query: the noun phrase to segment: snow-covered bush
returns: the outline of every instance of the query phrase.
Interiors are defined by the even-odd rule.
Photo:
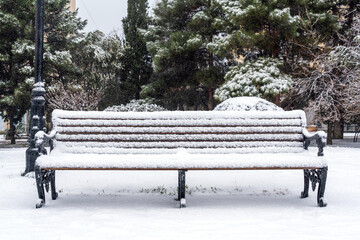
[[[143,99],[135,100],[135,99],[124,105],[116,105],[108,107],[103,111],[116,112],[129,112],[127,111],[136,112],[150,112],[161,111],[165,111],[166,109],[161,106],[154,104],[152,99]]]
[[[256,97],[237,97],[235,98],[231,98],[227,100],[216,106],[217,107],[213,110],[216,111],[283,111],[283,109],[272,103],[263,99]]]
[[[253,96],[265,98],[272,98],[279,94],[284,93],[289,91],[291,83],[291,77],[288,75],[281,72],[279,68],[282,64],[282,62],[276,59],[268,58],[260,58],[255,61],[247,61],[241,65],[230,68],[229,72],[225,76],[225,83],[215,91],[215,97],[221,101],[224,101],[230,98],[244,96]]]

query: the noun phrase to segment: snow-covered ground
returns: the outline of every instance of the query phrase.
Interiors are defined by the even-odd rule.
[[[177,182],[177,172],[155,171],[58,171],[57,182],[59,197],[55,202],[48,197],[47,204],[41,209],[34,209],[37,196],[34,178],[19,176],[24,169],[25,159],[25,149],[0,149],[0,239],[169,239],[338,239],[360,239],[360,148],[326,148],[325,153],[329,162],[328,180],[325,196],[328,202],[327,208],[316,207],[316,192],[310,192],[310,197],[306,199],[299,198],[303,185],[303,172],[298,170],[278,171],[188,171],[187,176],[187,208],[179,209],[175,197]]]

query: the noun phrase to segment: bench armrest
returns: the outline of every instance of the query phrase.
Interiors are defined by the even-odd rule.
[[[49,142],[50,148],[50,152],[53,148],[53,139],[55,138],[56,132],[57,131],[53,130],[48,134],[47,134],[43,131],[38,131],[35,135],[35,146],[40,149],[44,148],[45,143],[48,142]]]
[[[323,131],[319,131],[312,133],[308,132],[308,131],[305,127],[302,132],[303,132],[304,140],[304,149],[306,149],[307,151],[309,144],[310,146],[311,141],[315,140],[318,148],[318,156],[324,156],[323,149],[326,145],[326,140],[327,136],[325,132]]]

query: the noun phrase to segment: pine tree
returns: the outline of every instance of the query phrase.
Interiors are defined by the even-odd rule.
[[[0,104],[1,114],[10,124],[10,131],[11,143],[15,144],[15,124],[19,122],[26,111],[30,106],[31,89],[34,79],[32,78],[34,70],[33,65],[34,61],[33,57],[35,48],[33,42],[35,37],[33,29],[34,3],[25,0],[7,1],[0,1]]]
[[[113,104],[126,103],[133,99],[139,99],[140,97],[141,86],[149,82],[152,72],[152,58],[147,50],[145,41],[139,32],[140,28],[144,30],[148,28],[149,17],[148,16],[148,0],[128,0],[127,16],[122,20],[126,43],[128,46],[124,54],[126,60],[123,71],[118,77],[118,81],[120,81],[119,87],[121,88],[121,98],[118,98],[120,101]]]
[[[76,71],[76,78],[70,82],[66,82],[58,81],[49,87],[47,93],[46,98],[49,104],[47,109],[86,110],[98,110],[98,107],[105,108],[110,99],[105,98],[111,94],[104,95],[105,91],[117,91],[111,85],[115,78],[117,73],[123,69],[122,62],[124,48],[121,39],[114,33],[107,36],[100,31],[88,32],[83,38],[78,40],[77,44],[78,48],[71,50],[72,63],[73,67]]]
[[[84,29],[86,22],[77,17],[78,11],[72,12],[68,10],[69,0],[54,0],[52,1],[45,1],[45,9],[44,30],[45,32],[44,55],[43,78],[47,86],[51,86],[60,82],[64,84],[68,84],[72,83],[82,76],[82,74],[74,65],[75,60],[74,58],[75,52],[82,48],[81,43],[84,38],[84,34],[80,31]]]
[[[152,97],[161,100],[162,105],[169,109],[181,109],[188,108],[213,109],[214,105],[214,90],[219,84],[223,82],[224,70],[226,66],[226,62],[218,50],[217,36],[224,32],[226,22],[224,19],[224,14],[220,6],[216,1],[206,0],[176,0],[172,1],[162,0],[153,11],[155,16],[152,20],[152,23],[148,30],[143,32],[146,39],[148,48],[153,57],[155,72],[151,83],[143,87],[142,95]]]
[[[124,46],[123,41],[115,32],[106,36],[101,31],[96,31],[87,34],[85,38],[80,42],[81,46],[76,53],[74,59],[74,63],[81,72],[78,85],[80,86],[83,91],[88,93],[87,98],[83,99],[94,106],[91,110],[103,109],[118,101],[119,97],[125,92],[115,84],[118,83],[117,79],[124,71],[126,63],[126,46]],[[94,101],[87,101],[87,99],[91,99]],[[97,99],[93,97],[97,95]],[[98,105],[94,103],[98,101]]]
[[[302,0],[291,1],[281,0],[268,1],[266,0],[218,0],[225,11],[233,27],[228,29],[232,31],[218,40],[222,42],[221,48],[230,49],[239,56],[239,60],[238,64],[246,66],[242,59],[255,59],[259,57],[272,58],[269,62],[280,61],[284,64],[284,68],[281,68],[282,74],[288,74],[296,78],[302,71],[296,68],[300,62],[305,62],[310,63],[314,61],[314,56],[322,51],[325,44],[329,41],[339,28],[338,19],[334,12],[343,1],[324,1]],[[256,88],[256,77],[259,75],[253,72],[253,76],[251,86]],[[239,96],[248,94],[242,89],[237,87],[238,95]],[[233,77],[241,75],[241,71],[235,72],[236,69],[232,69]],[[278,82],[282,81],[280,74],[272,80]],[[289,90],[279,91],[275,88],[273,92],[283,93]],[[276,103],[280,104],[280,97],[278,94],[276,98]],[[229,82],[236,81],[236,79],[228,80]],[[236,70],[241,70],[241,66]]]
[[[286,61],[299,60],[293,58],[302,58],[307,57],[307,48],[319,48],[319,44],[328,40],[335,32],[338,28],[337,17],[331,10],[335,8],[339,2],[347,2],[342,0],[331,1],[295,0],[296,1],[278,0],[269,1],[265,0],[249,0],[245,1],[241,0],[218,0],[225,10],[227,15],[234,27],[230,37],[232,41],[228,41],[238,53],[243,54],[245,51],[256,52],[263,56],[277,58],[281,58]]]
[[[0,106],[1,114],[10,124],[10,131],[11,143],[15,144],[15,124],[19,122],[24,114],[30,107],[31,90],[34,83],[34,78],[35,26],[34,27],[35,11],[35,0],[0,0]],[[78,31],[84,27],[85,23],[76,17],[76,13],[71,13],[67,8],[68,0],[54,0],[45,3],[45,31],[46,41],[44,47],[44,69],[43,78],[48,86],[56,81],[69,81],[74,77],[70,50],[76,42]]]

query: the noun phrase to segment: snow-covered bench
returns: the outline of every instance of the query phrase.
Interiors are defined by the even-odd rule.
[[[36,207],[42,207],[45,203],[45,196],[44,185],[47,190],[51,187],[52,199],[56,199],[58,195],[55,189],[55,170],[177,170],[179,185],[178,197],[181,206],[185,206],[185,172],[189,170],[222,170],[297,169],[304,170],[304,190],[301,194],[302,198],[308,197],[309,182],[311,182],[314,191],[317,183],[319,183],[317,202],[320,207],[326,206],[324,195],[327,173],[327,163],[323,153],[325,138],[325,132],[310,133],[305,129],[306,123],[305,113],[299,110],[284,112],[224,112],[208,111],[141,112],[83,112],[55,110],[52,119],[53,129],[49,135],[39,131],[36,135],[39,152],[45,152],[43,146],[46,139],[53,139],[54,147],[50,155],[41,154],[36,162],[35,171],[39,200]],[[306,150],[312,140],[316,140],[318,147],[318,157]]]

